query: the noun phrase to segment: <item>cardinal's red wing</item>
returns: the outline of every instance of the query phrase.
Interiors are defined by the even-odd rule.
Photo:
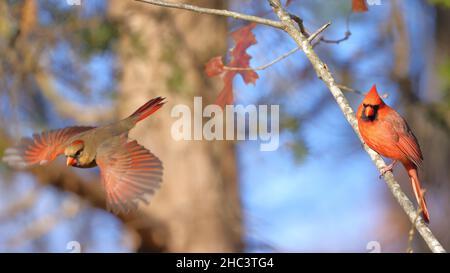
[[[158,189],[162,180],[162,173],[163,169],[161,161],[149,151],[135,141],[128,141],[125,135],[114,137],[102,143],[97,150],[96,162],[100,169],[103,183],[106,191],[108,209],[116,213],[121,212],[128,212],[137,208],[137,202],[140,200],[148,203],[144,198],[144,194],[153,195],[156,189]]]
[[[11,166],[22,168],[38,164],[42,165],[56,158],[56,157],[64,152],[66,142],[72,137],[78,134],[94,128],[95,127],[87,127],[75,126],[73,127],[69,127],[43,132],[39,134],[35,134],[30,138],[22,138],[16,146],[6,149],[3,160]]]
[[[391,124],[392,124],[393,128],[398,135],[398,139],[397,146],[402,153],[412,162],[418,167],[420,167],[422,163],[423,159],[422,153],[419,145],[417,140],[415,136],[404,119],[403,119],[398,113],[394,112],[388,116]]]
[[[403,153],[408,157],[408,159],[416,165],[416,167],[421,167],[421,166],[423,159],[421,151],[417,142],[414,136],[415,135],[408,134],[404,134],[406,135],[400,135],[399,139],[398,146]]]

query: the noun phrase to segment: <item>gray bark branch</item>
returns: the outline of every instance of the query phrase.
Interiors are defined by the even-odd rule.
[[[231,11],[199,7],[197,6],[186,4],[170,2],[157,0],[134,0],[136,1],[164,7],[169,8],[173,8],[187,10],[200,13],[207,14],[223,16],[247,21],[265,25],[277,28],[282,28],[282,24],[281,22],[268,19],[256,16],[249,15]]]

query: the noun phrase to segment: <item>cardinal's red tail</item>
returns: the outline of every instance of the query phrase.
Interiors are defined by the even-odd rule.
[[[409,177],[410,177],[414,193],[418,203],[421,208],[423,217],[425,222],[429,223],[430,219],[429,214],[426,203],[425,198],[424,198],[420,183],[418,176],[417,169],[414,167],[407,167]]]
[[[135,111],[130,117],[136,123],[144,119],[156,111],[163,106],[165,102],[165,98],[159,97],[157,97],[150,100]]]

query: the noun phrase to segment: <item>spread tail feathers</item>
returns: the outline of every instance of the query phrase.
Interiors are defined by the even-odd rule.
[[[159,97],[157,97],[150,100],[135,111],[129,118],[130,118],[136,123],[144,119],[156,111],[163,106],[165,102],[165,98]]]
[[[429,223],[430,219],[429,214],[424,196],[421,188],[419,179],[417,174],[417,170],[414,168],[409,168],[408,171],[409,177],[410,175],[411,182],[415,196],[420,207],[421,208],[423,217],[425,222]]]

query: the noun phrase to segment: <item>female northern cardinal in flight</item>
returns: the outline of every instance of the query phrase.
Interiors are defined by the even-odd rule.
[[[158,97],[149,101],[134,112],[131,116],[116,123],[101,127],[84,127],[76,126],[44,132],[40,134],[34,134],[32,138],[22,138],[18,145],[5,151],[4,161],[14,167],[26,167],[38,164],[43,165],[52,160],[61,154],[65,154],[67,166],[82,168],[89,168],[99,166],[104,187],[106,192],[108,209],[116,213],[121,211],[128,212],[132,209],[136,209],[138,200],[145,201],[144,194],[152,195],[162,181],[162,162],[149,151],[135,141],[128,140],[128,131],[134,127],[136,123],[144,119],[159,109],[165,103],[164,98]]]
[[[393,159],[393,162],[382,170],[382,174],[391,170],[396,162],[400,161],[408,172],[416,199],[421,208],[424,220],[429,223],[429,214],[419,181],[417,169],[421,165],[423,158],[418,142],[405,120],[394,110],[383,102],[378,93],[374,84],[359,107],[357,113],[357,117],[359,130],[364,141],[369,147],[381,155]]]

